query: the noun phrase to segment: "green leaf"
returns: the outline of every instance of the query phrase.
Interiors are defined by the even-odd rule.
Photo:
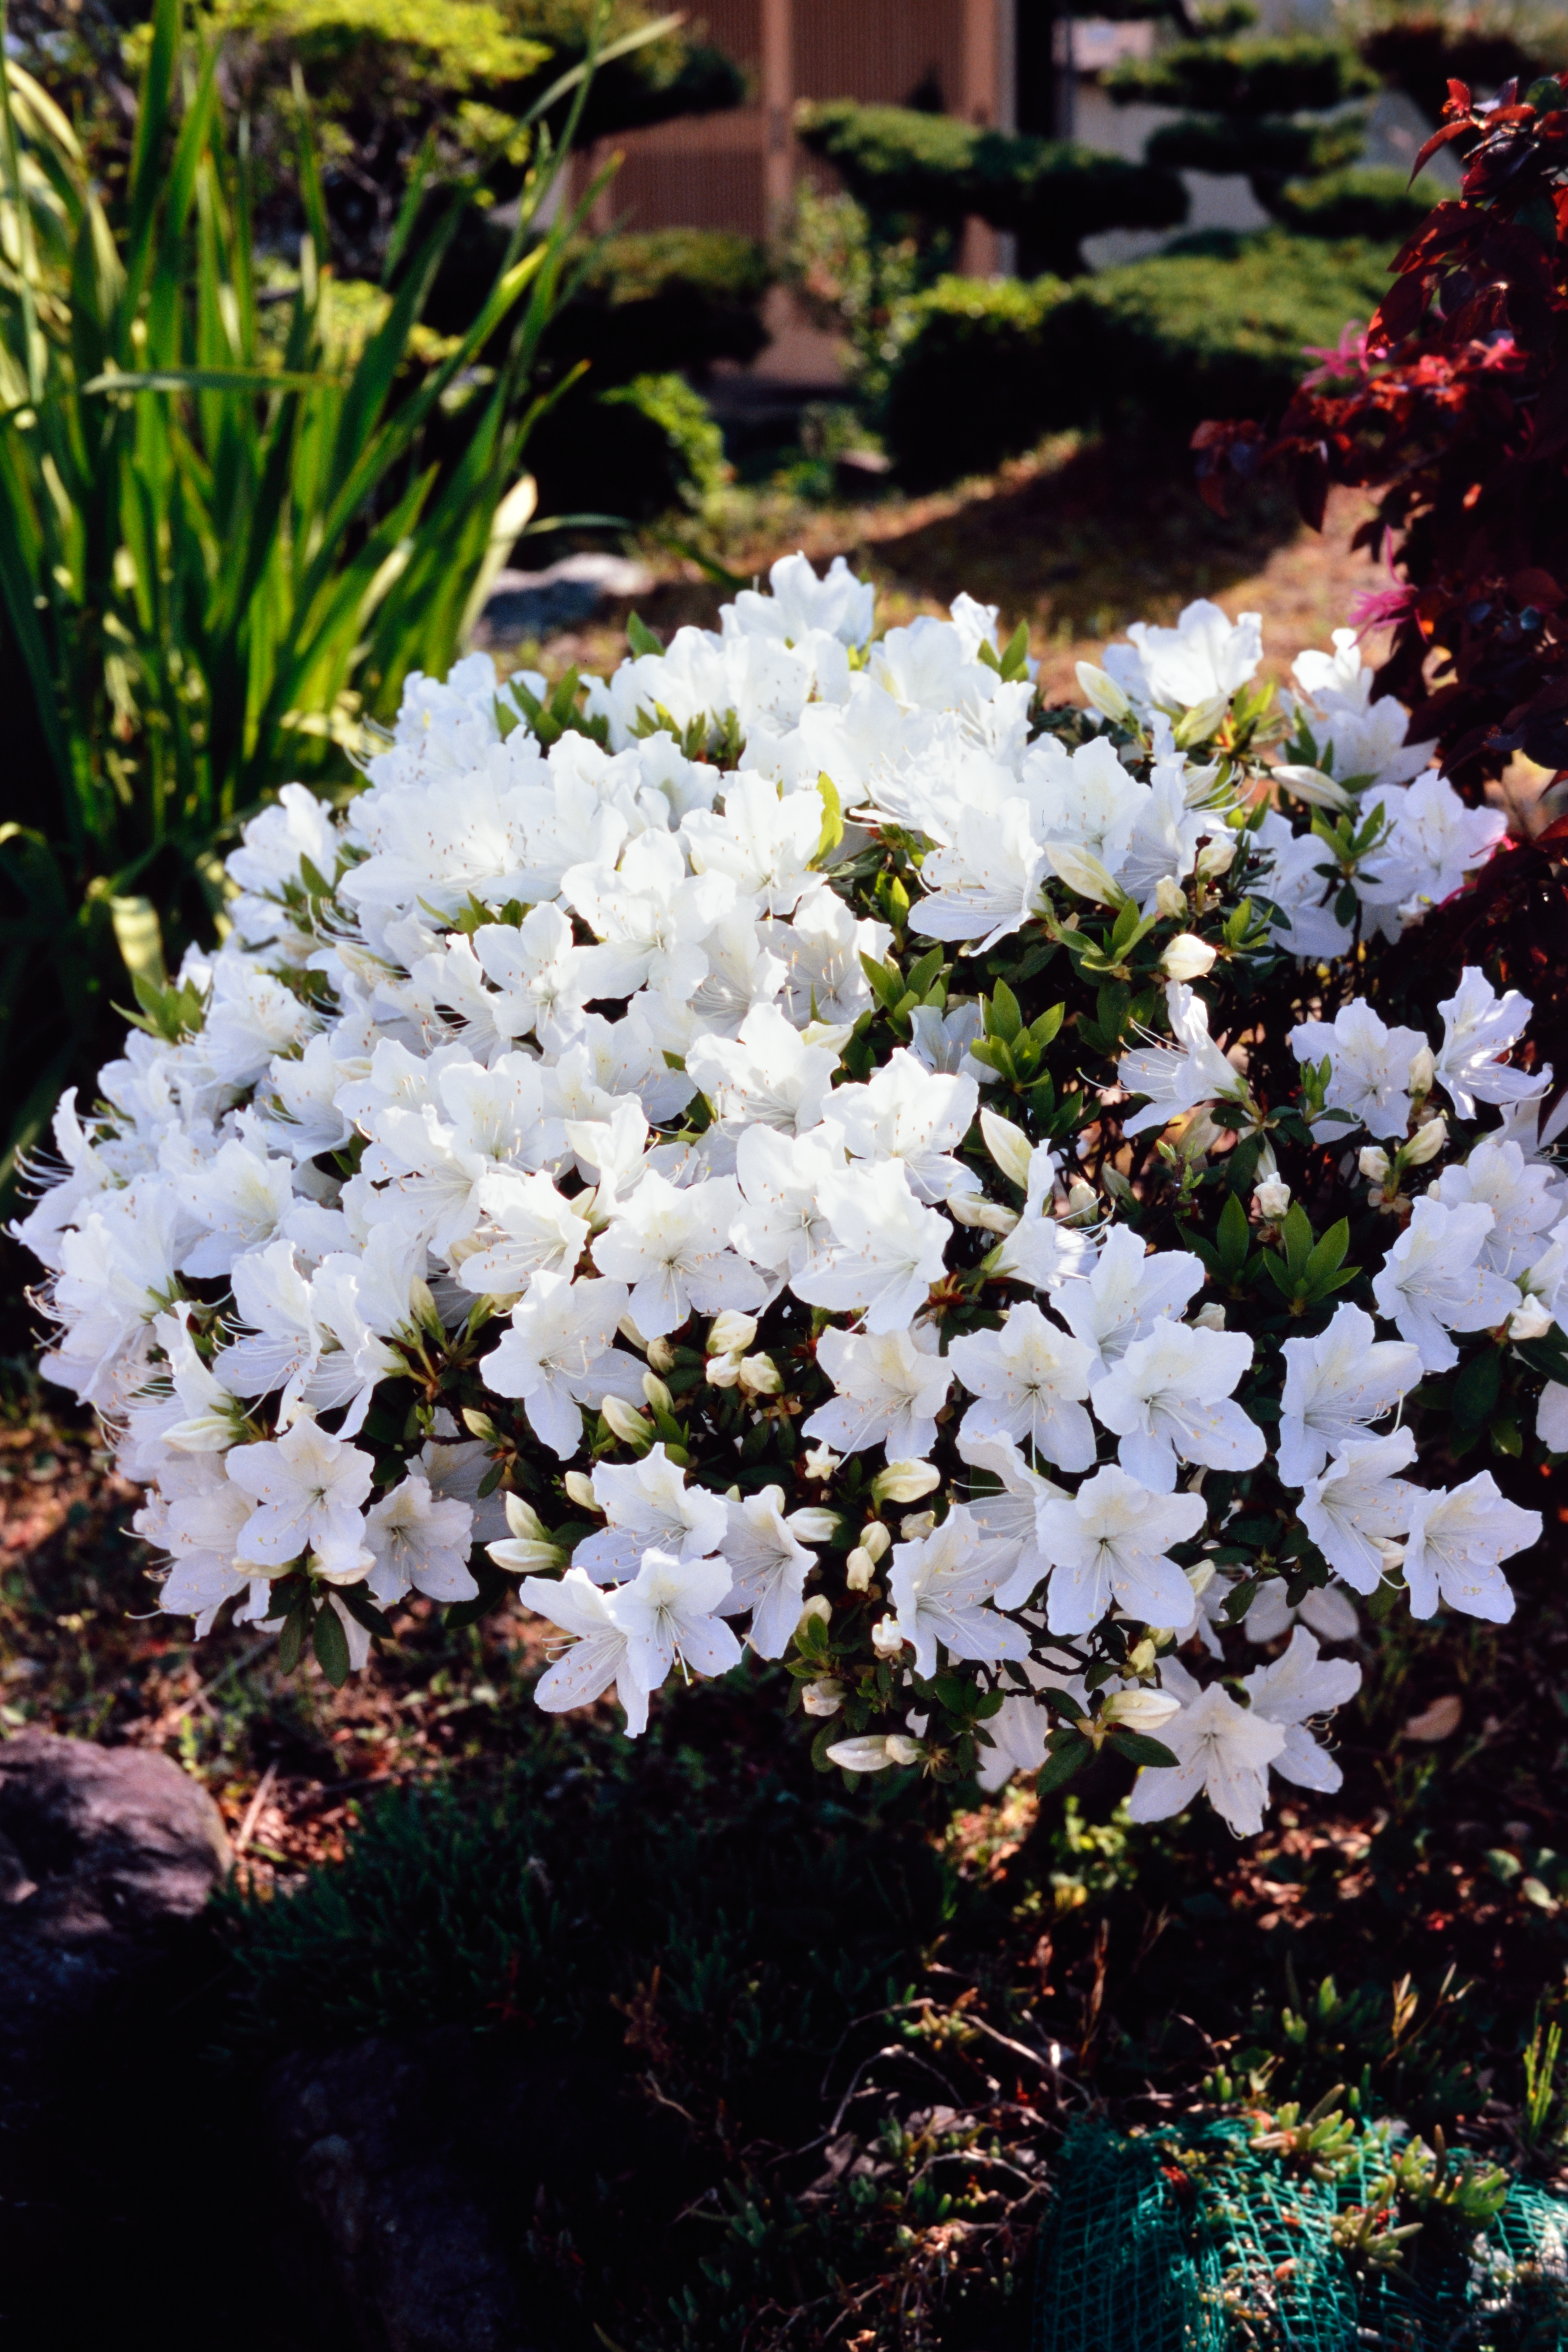
[[[1349,1224],[1346,1219],[1341,1218],[1325,1234],[1312,1250],[1304,1269],[1306,1283],[1310,1293],[1315,1295],[1342,1265],[1349,1244]]]
[[[1455,1381],[1450,1405],[1456,1423],[1462,1430],[1476,1430],[1490,1419],[1500,1391],[1502,1352],[1491,1346],[1462,1367]]]
[[[998,979],[986,1009],[986,1030],[988,1036],[998,1038],[1009,1045],[1019,1037],[1024,1027],[1021,1012],[1015,995],[1005,981]]]
[[[1314,1237],[1310,1221],[1298,1202],[1292,1202],[1281,1228],[1286,1262],[1291,1276],[1299,1278],[1304,1270],[1314,1247]]]
[[[291,1674],[298,1665],[302,1653],[308,1615],[305,1608],[297,1603],[285,1619],[279,1635],[277,1657],[280,1671],[286,1675]]]
[[[641,619],[634,610],[629,616],[626,630],[627,640],[631,652],[634,656],[653,656],[662,657],[665,650],[663,642]]]
[[[1233,1281],[1242,1273],[1250,1246],[1251,1235],[1248,1216],[1238,1195],[1232,1193],[1228,1198],[1219,1218],[1217,1230],[1217,1244],[1227,1276]]]
[[[1128,1728],[1117,1728],[1111,1733],[1108,1744],[1126,1759],[1139,1766],[1167,1768],[1176,1766],[1178,1760],[1173,1752],[1154,1738]]]
[[[312,1630],[312,1646],[325,1675],[334,1688],[342,1688],[351,1670],[346,1631],[335,1609],[326,1602],[319,1610]]]
[[[998,666],[1003,682],[1016,682],[1026,677],[1029,654],[1029,630],[1027,622],[1020,621],[1003,650]]]
[[[1038,1793],[1047,1793],[1063,1785],[1076,1775],[1091,1759],[1093,1753],[1092,1743],[1076,1731],[1064,1727],[1051,1736],[1048,1745],[1050,1751],[1037,1776],[1036,1786]]]
[[[819,776],[817,788],[823,805],[823,822],[812,862],[817,863],[827,857],[844,839],[844,824],[841,799],[833,781],[823,772]]]

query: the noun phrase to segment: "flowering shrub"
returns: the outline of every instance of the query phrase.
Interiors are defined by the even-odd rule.
[[[1448,974],[1437,1018],[1378,995],[1383,950],[1496,851],[1502,820],[1463,805],[1360,664],[1351,633],[1296,660],[1290,694],[1259,684],[1260,625],[1200,603],[1079,670],[1088,708],[1042,708],[1019,633],[1004,649],[977,604],[875,636],[871,590],[796,557],[667,650],[633,622],[633,655],[607,680],[497,679],[485,656],[409,686],[396,731],[340,818],[296,786],[245,829],[224,947],[156,989],[90,1114],[62,1102],[48,1185],[17,1231],[49,1270],[40,1300],[59,1326],[45,1370],[101,1412],[147,1501],[136,1526],[167,1559],[161,1604],[207,1629],[226,1605],[342,1680],[411,1593],[473,1615],[519,1599],[560,1637],[538,1699],[561,1710],[614,1691],[634,1734],[665,1678],[783,1659],[825,1765],[1065,1780],[1105,1743],[1142,1768],[1131,1804],[1146,1820],[1206,1793],[1239,1832],[1259,1828],[1271,1775],[1320,1790],[1339,1782],[1320,1722],[1357,1688],[1357,1605],[1509,1617],[1503,1563],[1541,1531],[1473,1455],[1568,1449],[1568,1348],[1557,1325],[1568,1219],[1522,1000],[1471,967]]]

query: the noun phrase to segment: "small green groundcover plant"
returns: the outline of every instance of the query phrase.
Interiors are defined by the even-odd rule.
[[[44,1370],[104,1416],[165,1570],[161,1605],[205,1629],[227,1608],[343,1680],[413,1593],[468,1617],[522,1606],[554,1630],[538,1703],[567,1710],[614,1691],[634,1736],[665,1681],[779,1659],[823,1769],[1063,1783],[1106,1746],[1139,1767],[1132,1817],[1164,1817],[1204,1793],[1239,1833],[1259,1829],[1271,1784],[1339,1785],[1322,1726],[1362,1676],[1340,1648],[1396,1611],[1508,1619],[1515,1602],[1501,1563],[1535,1544],[1542,1515],[1516,1499],[1568,1443],[1568,1344],[1558,1323],[1568,1221],[1551,1094],[1508,971],[1421,970],[1396,997],[1385,950],[1500,852],[1504,819],[1464,804],[1364,667],[1352,631],[1297,657],[1289,693],[1260,682],[1260,624],[1201,602],[1081,668],[1083,704],[1045,706],[1019,633],[973,601],[879,635],[870,588],[796,557],[666,648],[638,623],[612,677],[497,680],[487,657],[413,681],[362,793],[340,814],[288,787],[229,857],[228,938],[156,986],[92,1105],[61,1104],[46,1188],[23,1223],[58,1332]]]

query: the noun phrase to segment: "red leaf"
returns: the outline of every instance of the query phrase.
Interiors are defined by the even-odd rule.
[[[1473,103],[1471,90],[1466,83],[1454,78],[1448,80],[1448,106],[1451,108],[1462,108],[1467,114],[1472,110]]]
[[[1469,120],[1450,123],[1431,135],[1419,151],[1411,170],[1410,178],[1412,183],[1431,157],[1448,143],[1472,128]]]

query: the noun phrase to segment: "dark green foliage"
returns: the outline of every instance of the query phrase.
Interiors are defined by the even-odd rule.
[[[571,296],[553,325],[548,346],[552,357],[589,361],[596,385],[677,370],[703,370],[720,358],[744,363],[755,358],[768,339],[759,313],[772,276],[765,248],[751,239],[726,231],[668,229],[612,236],[590,249]]]
[[[836,1776],[745,1772],[740,1787],[716,1787],[706,1758],[683,1743],[678,1722],[660,1724],[634,1748],[604,1728],[526,1718],[506,1780],[487,1798],[443,1787],[398,1794],[372,1812],[341,1864],[317,1874],[286,1901],[224,1900],[248,1997],[251,2032],[287,2047],[455,2022],[493,2031],[511,2017],[619,2045],[623,2037],[616,2009],[659,1969],[661,2007],[671,2032],[699,2046],[716,2083],[749,2074],[754,2096],[764,2074],[810,2074],[855,2015],[902,1997],[924,1948],[945,1930],[961,1902],[982,1910],[910,1821],[880,1828],[877,1815],[907,1816],[918,1792],[877,1790],[880,1805],[843,1800]]]
[[[916,322],[895,373],[883,427],[888,446],[908,478],[930,481],[991,466],[1052,430],[1105,423],[1127,414],[1174,435],[1187,433],[1206,414],[1225,413],[1234,387],[1255,386],[1254,405],[1278,404],[1300,382],[1305,346],[1333,346],[1348,317],[1369,315],[1385,284],[1385,254],[1375,246],[1293,237],[1272,229],[1249,236],[1218,231],[1188,238],[1162,257],[1105,271],[1071,290],[1049,278],[1030,286],[945,279],[912,305]]]
[[[1083,268],[1079,246],[1085,237],[1118,226],[1162,228],[1178,226],[1187,215],[1186,191],[1174,174],[1155,165],[1134,163],[1062,142],[976,129],[952,117],[841,100],[805,106],[797,112],[797,131],[808,150],[833,164],[849,193],[877,219],[913,215],[917,220],[949,231],[972,215],[1022,236],[1052,271],[1070,276]]]
[[[1379,77],[1346,45],[1309,34],[1247,36],[1228,39],[1204,38],[1180,43],[1147,59],[1126,59],[1105,75],[1103,86],[1113,100],[1251,117],[1327,110],[1375,90]]]
[[[1066,421],[1071,397],[1061,378],[1053,321],[1070,289],[1060,278],[990,281],[947,277],[909,306],[914,330],[894,372],[882,417],[883,436],[904,478],[916,484],[989,470],[1003,457],[1031,446],[1043,433]]]
[[[1364,128],[1360,119],[1324,122],[1266,117],[1235,119],[1219,114],[1192,115],[1155,130],[1146,144],[1149,158],[1169,167],[1220,174],[1245,173],[1254,180],[1273,181],[1331,171],[1353,163],[1362,149]]]
[[[1409,96],[1436,126],[1454,78],[1479,90],[1491,90],[1515,77],[1523,91],[1539,74],[1555,69],[1568,58],[1568,47],[1562,14],[1553,20],[1544,9],[1532,12],[1528,26],[1528,46],[1521,45],[1522,12],[1511,31],[1496,22],[1490,27],[1479,22],[1479,12],[1447,14],[1434,6],[1422,5],[1366,33],[1359,43],[1362,58],[1385,80]]]
[[[1402,169],[1351,167],[1318,177],[1290,180],[1272,193],[1268,207],[1282,224],[1302,234],[1336,238],[1358,238],[1391,243],[1411,235],[1441,195],[1437,185],[1424,176],[1412,184]]]
[[[529,450],[545,514],[603,513],[640,522],[683,505],[695,507],[724,478],[723,437],[704,399],[679,374],[643,374],[598,393],[587,383],[576,388],[537,427]]]

